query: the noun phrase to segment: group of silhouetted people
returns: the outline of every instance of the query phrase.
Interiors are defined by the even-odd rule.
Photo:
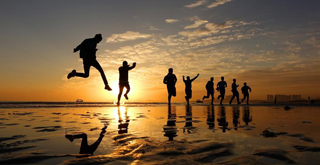
[[[73,69],[67,76],[68,79],[75,77],[80,77],[85,78],[89,77],[90,67],[92,66],[96,68],[100,73],[105,86],[106,90],[110,91],[112,90],[108,84],[108,82],[103,70],[99,63],[96,59],[97,44],[102,40],[102,34],[96,34],[94,38],[89,38],[84,40],[81,44],[74,48],[74,52],[80,51],[80,56],[83,60],[84,73],[80,73]],[[120,101],[124,88],[128,89],[124,95],[124,96],[128,101],[128,94],[130,91],[130,87],[128,79],[128,72],[136,66],[135,61],[132,66],[128,65],[128,61],[123,61],[122,65],[119,69],[119,91],[117,105],[120,105]],[[177,81],[177,77],[173,73],[173,69],[169,67],[169,73],[163,78],[163,83],[167,85],[168,97],[168,104],[171,104],[171,97],[176,95],[176,90],[175,85]],[[249,104],[249,90],[251,93],[251,88],[245,83],[241,90],[244,96],[244,97],[240,103],[239,98],[239,93],[237,89],[236,79],[233,79],[232,90],[233,95],[229,103],[231,104],[235,96],[239,105],[242,102],[247,98],[247,104]],[[199,74],[191,79],[188,75],[187,77],[183,76],[183,81],[185,84],[185,98],[189,106],[189,101],[192,97],[192,82],[198,78]],[[211,97],[211,103],[213,106],[214,94],[214,89],[213,76],[210,80],[206,85],[207,95],[203,96],[203,100]],[[217,85],[216,90],[220,92],[218,99],[220,99],[220,103],[221,105],[225,97],[225,89],[227,85],[226,81],[224,81],[224,77],[221,77],[221,81]]]
[[[172,96],[176,97],[176,90],[175,85],[177,81],[176,75],[174,74],[173,73],[173,69],[169,67],[168,74],[163,78],[163,83],[167,85],[168,97],[168,104],[171,104],[171,98]],[[235,97],[237,98],[237,103],[240,104],[246,99],[247,99],[247,104],[249,104],[249,92],[251,92],[251,88],[249,86],[248,87],[246,81],[241,89],[243,96],[244,96],[240,103],[239,98],[239,93],[237,89],[240,86],[236,84],[236,79],[233,79],[232,88],[231,92],[234,94],[229,102],[230,105]],[[188,75],[186,80],[184,75],[183,77],[183,81],[185,84],[185,94],[186,94],[185,98],[187,102],[188,106],[189,105],[189,101],[192,97],[192,82],[196,79],[198,78],[199,74],[193,78],[191,80],[189,76]],[[212,76],[205,86],[207,91],[207,95],[203,96],[203,100],[211,97],[211,105],[213,105],[214,97],[214,79]],[[225,80],[224,82],[224,77],[221,77],[221,81],[217,84],[217,86],[216,90],[220,92],[220,94],[217,99],[220,99],[220,105],[222,105],[222,103],[225,97],[225,90],[227,86],[227,84]]]
[[[80,77],[85,78],[89,77],[89,73],[90,69],[91,66],[95,67],[100,73],[102,78],[105,85],[105,89],[109,91],[111,91],[112,90],[109,85],[103,70],[99,63],[96,59],[97,44],[102,40],[102,35],[100,34],[96,34],[94,38],[90,38],[86,39],[79,45],[75,48],[74,49],[74,53],[78,51],[80,51],[80,56],[83,60],[84,73],[80,73],[75,71],[77,70],[72,70],[67,76],[68,80],[69,79],[73,77]],[[119,67],[119,91],[117,105],[121,104],[120,103],[121,96],[124,88],[128,89],[124,95],[124,96],[128,101],[128,94],[130,91],[130,87],[128,79],[128,71],[134,68],[135,68],[136,64],[135,61],[132,66],[129,66],[127,61],[123,61],[123,63],[121,67]]]

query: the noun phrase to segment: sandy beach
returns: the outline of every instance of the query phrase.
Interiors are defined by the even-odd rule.
[[[304,164],[317,164],[320,160],[320,134],[319,130],[320,122],[320,112],[318,106],[293,106],[291,110],[286,110],[281,106],[200,106],[195,104],[190,106],[182,105],[173,105],[169,107],[163,104],[147,104],[143,106],[78,107],[54,108],[0,108],[0,164],[95,164],[99,163],[106,164],[287,164],[291,163]],[[67,139],[64,135],[80,135],[86,135],[89,146],[99,140],[99,144],[92,154],[79,154],[82,138]],[[104,134],[101,130],[104,126],[108,126]]]

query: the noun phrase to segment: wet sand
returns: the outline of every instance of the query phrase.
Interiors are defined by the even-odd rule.
[[[121,107],[94,107],[40,108],[20,108],[0,109],[0,164],[95,164],[99,163],[106,164],[231,164],[317,164],[320,160],[320,133],[319,129],[320,123],[320,114],[319,107],[305,106],[293,106],[293,109],[286,110],[281,106],[222,106],[174,105],[170,107],[156,104],[143,106]],[[81,138],[69,141],[64,135],[76,135],[85,133],[88,140],[88,146],[99,141],[99,145],[93,153],[80,154]],[[109,127],[101,137],[101,130],[105,126]]]

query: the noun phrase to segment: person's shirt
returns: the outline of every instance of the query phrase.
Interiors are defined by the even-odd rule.
[[[128,71],[134,68],[136,66],[134,65],[132,66],[123,66],[119,67],[119,82],[124,82],[124,83],[128,82]]]
[[[232,91],[234,92],[238,91],[237,90],[238,85],[236,83],[232,83]]]
[[[249,89],[251,93],[251,88],[248,86],[243,86],[241,89],[242,93],[248,94],[249,93]]]
[[[75,49],[76,52],[80,50],[80,58],[87,59],[96,59],[96,54],[97,48],[96,50],[97,44],[97,43],[95,39],[93,38],[87,38],[89,39],[85,39],[80,45],[78,45]]]
[[[187,90],[191,90],[192,86],[192,81],[190,80],[184,80],[185,86],[186,91]]]
[[[220,81],[218,84],[220,90],[222,89],[226,89],[225,88],[227,85],[228,84],[224,81]]]
[[[175,84],[177,80],[176,76],[174,75],[176,74],[172,74],[168,73],[164,78],[164,81],[163,82],[168,85],[175,85]]]
[[[206,85],[206,89],[209,91],[212,91],[214,88],[214,83],[212,81],[208,81]]]

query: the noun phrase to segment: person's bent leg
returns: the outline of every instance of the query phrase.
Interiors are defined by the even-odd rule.
[[[249,104],[249,93],[247,96],[247,104]]]
[[[83,61],[84,73],[80,73],[76,72],[75,75],[76,77],[80,77],[85,78],[89,77],[89,73],[91,65],[91,63],[87,61],[83,60],[85,61]]]
[[[130,85],[128,84],[124,87],[126,87],[126,94],[125,92],[124,96],[126,99],[127,101],[129,99],[127,95],[130,91]]]
[[[211,105],[213,105],[214,99],[214,93],[211,93]]]
[[[231,98],[231,101],[230,99],[229,104],[231,104],[235,96],[234,94]]]

